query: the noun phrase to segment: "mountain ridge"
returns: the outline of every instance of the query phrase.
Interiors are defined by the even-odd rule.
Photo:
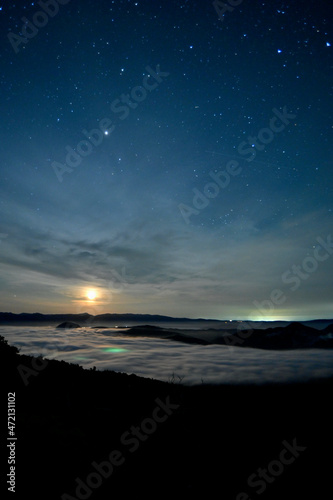
[[[119,313],[105,313],[97,315],[92,315],[88,313],[72,314],[74,313],[47,314],[37,313],[22,313],[0,312],[0,325],[36,325],[40,324],[53,326],[66,321],[72,321],[78,323],[82,326],[94,326],[98,324],[105,326],[118,326],[118,323],[132,324],[129,326],[135,326],[136,324],[159,323],[181,323],[196,324],[203,323],[209,326],[214,324],[225,329],[231,329],[244,323],[248,324],[256,329],[262,329],[274,326],[280,327],[287,326],[293,323],[299,323],[303,325],[323,329],[327,328],[333,323],[333,319],[318,319],[299,321],[295,322],[287,320],[265,321],[223,320],[200,318],[175,317],[153,314]]]

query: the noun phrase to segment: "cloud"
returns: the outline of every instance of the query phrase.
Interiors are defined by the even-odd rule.
[[[35,212],[19,199],[8,204],[8,216],[0,230],[9,237],[1,240],[2,281],[4,285],[0,297],[7,310],[22,312],[21,302],[7,298],[8,286],[15,292],[18,286],[29,302],[33,291],[42,313],[52,310],[71,312],[67,289],[91,285],[122,294],[113,304],[105,302],[104,313],[117,306],[117,312],[142,312],[197,317],[229,318],[234,316],[244,320],[253,309],[253,300],[262,301],[268,299],[273,289],[280,288],[286,293],[290,291],[281,281],[281,276],[294,264],[300,264],[316,243],[316,237],[320,235],[324,238],[330,233],[330,218],[321,210],[295,215],[292,220],[268,224],[266,214],[258,209],[233,216],[228,225],[220,224],[216,229],[203,225],[200,229],[187,226],[170,218],[162,227],[153,213],[146,218],[134,217],[119,225],[114,214],[107,220],[99,218],[91,193],[87,193],[87,205],[81,213],[66,211],[55,216],[51,201],[57,196],[66,205],[63,192],[50,190],[51,203],[41,202],[41,209],[46,212],[47,225],[41,225]],[[326,315],[332,296],[330,277],[333,266],[333,258],[319,265],[309,279],[303,281],[296,293],[288,293],[286,304],[275,313],[299,318],[306,309],[309,316]],[[74,199],[79,188],[75,187],[73,193]],[[318,305],[319,299],[325,307]],[[27,302],[27,312],[31,306]]]
[[[258,384],[282,382],[300,381],[333,375],[333,350],[318,350],[269,351],[234,347],[189,345],[162,339],[124,337],[110,330],[95,330],[83,329],[61,332],[52,328],[0,328],[0,332],[10,343],[19,346],[22,354],[41,355],[76,363],[86,368],[95,367],[100,370],[112,370],[167,381],[174,376],[183,378],[183,383],[191,385],[205,383],[254,383]]]

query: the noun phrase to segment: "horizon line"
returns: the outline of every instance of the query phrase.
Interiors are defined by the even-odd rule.
[[[322,318],[300,319],[288,319],[284,318],[264,319],[257,320],[251,319],[224,319],[204,318],[200,317],[200,318],[179,317],[171,316],[164,314],[138,313],[110,313],[106,312],[95,315],[87,312],[79,313],[41,313],[37,312],[29,313],[27,312],[15,313],[8,311],[0,311],[0,314],[25,315],[57,316],[61,315],[65,315],[80,316],[87,315],[91,317],[96,317],[105,315],[140,316],[158,316],[172,319],[177,320],[200,321],[229,322],[227,323],[236,322],[249,322],[253,323],[276,322],[291,322],[314,321],[333,321],[333,319],[328,317]]]

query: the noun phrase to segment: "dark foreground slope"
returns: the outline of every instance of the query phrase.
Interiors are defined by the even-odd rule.
[[[305,384],[266,386],[210,386],[188,387],[107,371],[84,370],[78,366],[56,361],[41,360],[17,354],[14,349],[0,342],[0,362],[4,402],[7,398],[6,392],[16,392],[16,495],[11,498],[58,499],[87,499],[138,498],[141,494],[146,498],[191,498],[194,494],[208,498],[235,499],[328,498],[330,490],[332,435],[331,429],[332,411],[330,404],[333,380],[326,380]],[[2,447],[1,471],[7,471],[8,448]],[[1,436],[6,439],[6,422],[1,423]],[[104,462],[114,461],[113,467]]]

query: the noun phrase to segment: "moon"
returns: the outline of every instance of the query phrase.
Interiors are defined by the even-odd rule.
[[[97,295],[95,290],[88,290],[86,296],[87,294],[87,298],[90,300],[94,300],[97,296]]]

